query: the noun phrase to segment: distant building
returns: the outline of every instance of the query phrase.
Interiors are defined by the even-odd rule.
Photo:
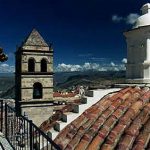
[[[125,32],[124,34],[126,38],[127,46],[127,61],[126,70],[127,68],[126,74],[127,82],[134,83],[150,83],[150,4],[148,3],[144,5],[143,5],[141,9],[142,13],[142,16],[139,17],[136,22],[132,30]]]
[[[26,112],[30,119],[32,119],[37,125],[41,123],[43,120],[47,119],[52,111],[49,107],[49,103],[53,98],[53,50],[44,40],[38,32],[37,30],[33,29],[32,31],[23,44],[17,49],[16,54],[16,109],[18,113],[22,113]]]

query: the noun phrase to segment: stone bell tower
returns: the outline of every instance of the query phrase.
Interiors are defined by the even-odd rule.
[[[28,115],[29,119],[33,120],[34,123],[38,125],[43,121],[50,117],[52,110],[49,106],[50,106],[50,101],[54,100],[53,99],[53,49],[46,43],[42,37],[35,28],[32,31],[16,52],[16,73],[15,78],[16,88],[15,96],[16,94],[16,109],[18,113],[19,114],[23,114],[24,112]]]

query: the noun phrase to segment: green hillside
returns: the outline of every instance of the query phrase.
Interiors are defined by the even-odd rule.
[[[90,72],[80,72],[60,73],[55,73],[54,78],[54,91],[61,90],[71,90],[74,85],[76,87],[82,85],[84,86],[88,86],[90,89],[99,88],[105,88],[111,86],[116,83],[124,83],[125,81],[125,72],[96,72],[92,71]],[[0,76],[0,98],[14,98],[15,96],[15,80],[14,75],[6,74],[4,76],[4,74]]]

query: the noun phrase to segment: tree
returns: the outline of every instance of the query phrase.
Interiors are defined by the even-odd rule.
[[[8,61],[6,60],[8,59],[7,55],[3,53],[3,48],[0,48],[0,62]]]

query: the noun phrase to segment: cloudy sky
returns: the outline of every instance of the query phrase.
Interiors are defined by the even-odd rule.
[[[48,43],[53,42],[54,54],[54,65],[57,71],[71,71],[91,69],[103,70],[107,70],[109,66],[114,68],[116,70],[123,68],[122,64],[126,61],[126,46],[125,39],[123,36],[123,32],[129,29],[131,29],[136,19],[140,14],[140,9],[143,4],[148,2],[148,0],[108,0],[110,1],[102,0],[0,0],[0,46],[3,47],[9,58],[7,62],[0,64],[0,70],[9,70],[13,70],[14,62],[14,53],[16,50],[16,46],[21,44],[21,43],[31,31],[33,27],[38,30]]]

